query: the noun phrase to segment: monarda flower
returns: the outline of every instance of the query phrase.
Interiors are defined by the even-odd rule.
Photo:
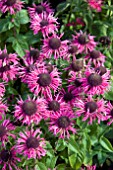
[[[15,146],[11,147],[13,148],[7,149],[6,148],[1,150],[0,153],[0,165],[2,165],[2,169],[0,170],[7,170],[5,169],[13,170],[11,169],[15,168],[15,170],[19,170],[19,168],[17,166],[17,162],[20,162],[20,158],[17,157],[17,152],[15,148]]]
[[[85,56],[85,60],[88,61],[88,66],[90,64],[94,64],[95,66],[99,64],[103,64],[105,61],[106,56],[103,55],[100,51],[94,50],[90,52],[88,52],[90,53]]]
[[[6,104],[1,101],[3,100],[0,100],[0,121],[4,115],[5,117],[5,112],[9,111],[8,110],[8,108]]]
[[[86,100],[76,100],[75,106],[77,106],[75,107],[79,109],[75,112],[76,117],[83,116],[83,121],[89,120],[89,122],[87,123],[92,124],[94,120],[98,120],[98,122],[99,124],[101,120],[102,121],[106,120],[105,107],[104,108],[105,103],[103,99],[98,99],[96,100],[91,97],[93,96],[87,96],[89,97],[84,99]]]
[[[3,82],[0,82],[0,99],[4,96],[5,90],[5,86]]]
[[[44,12],[40,15],[36,14],[31,20],[31,24],[30,28],[33,30],[34,34],[38,34],[38,32],[42,32],[43,37],[45,37],[49,35],[50,33],[54,34],[55,31],[59,31],[57,29],[57,25],[56,27],[57,23],[58,25],[57,18],[53,17],[53,13],[51,13],[47,15],[46,12]]]
[[[45,139],[40,137],[41,133],[41,132],[38,128],[34,131],[33,129],[29,130],[31,131],[27,130],[23,132],[20,132],[19,136],[20,135],[17,141],[17,147],[16,147],[19,154],[24,154],[25,157],[26,155],[28,159],[32,158],[36,159],[40,159],[42,157],[46,155],[46,150],[44,148],[46,145]]]
[[[102,0],[87,0],[88,5],[93,9],[94,9],[98,12],[101,12],[102,8],[101,10],[102,6]]]
[[[43,44],[44,43],[42,47],[42,51],[45,55],[47,58],[51,58],[52,54],[54,55],[54,59],[57,59],[63,57],[65,54],[66,56],[67,50],[68,47],[67,46],[68,40],[65,40],[61,41],[61,37],[64,35],[62,34],[59,36],[55,34],[53,34],[53,35],[43,40]]]
[[[50,94],[52,89],[55,93],[56,91],[61,84],[61,79],[60,79],[58,71],[54,69],[49,73],[47,69],[45,68],[47,67],[43,67],[43,69],[41,68],[42,69],[38,69],[38,68],[31,72],[28,77],[27,84],[28,82],[28,87],[30,88],[31,92],[35,92],[33,93],[37,95],[40,93],[46,96]]]
[[[30,18],[35,18],[33,17],[37,14],[40,15],[44,12],[48,13],[46,14],[53,13],[53,10],[51,8],[49,3],[47,2],[41,2],[41,4],[35,5],[37,4],[33,3],[33,7],[28,7],[28,11],[30,16]]]
[[[113,106],[109,101],[106,105],[105,112],[106,110],[106,120],[108,120],[108,123],[106,124],[111,125],[113,122]]]
[[[81,30],[80,33],[76,33],[76,35],[73,35],[73,44],[75,44],[75,47],[76,45],[79,52],[80,53],[85,53],[86,54],[90,51],[94,50],[94,48],[95,48],[97,44],[94,40],[95,36],[91,36],[90,34],[86,35],[88,34],[82,32]]]
[[[50,116],[49,128],[50,132],[51,130],[55,136],[59,136],[59,138],[69,138],[70,136],[69,131],[73,133],[74,134],[76,133],[76,129],[73,127],[75,123],[73,119],[75,118],[74,113],[70,110],[64,108],[64,110],[56,113],[56,114]]]
[[[5,12],[9,11],[11,15],[16,13],[16,12],[21,10],[23,6],[23,2],[19,0],[0,0],[0,9],[2,13],[7,13]]]
[[[24,102],[22,99],[18,100],[17,105],[15,105],[15,109],[14,116],[18,119],[22,121],[22,122],[26,124],[30,124],[33,123],[38,124],[42,118],[42,113],[44,114],[46,112],[45,101],[43,98],[38,98],[34,97],[32,100],[28,95],[28,100],[27,98]]]
[[[104,94],[107,89],[108,91],[109,83],[109,79],[110,77],[109,72],[104,73],[106,74],[101,75],[98,71],[99,70],[94,70],[89,68],[89,69],[86,70],[85,75],[86,77],[85,78],[81,78],[82,86],[84,90],[85,93],[88,94],[94,95],[97,94],[97,95],[100,94]]]
[[[12,122],[11,124],[9,119],[6,120],[4,120],[0,125],[0,142],[2,142],[2,145],[5,146],[5,142],[8,142],[8,137],[10,136],[14,138],[15,138],[15,135],[10,132],[12,131],[16,128],[12,125]]]

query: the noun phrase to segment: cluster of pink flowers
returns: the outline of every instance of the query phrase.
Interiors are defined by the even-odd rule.
[[[6,47],[2,50],[0,50],[0,76],[1,80],[0,87],[0,114],[1,118],[0,131],[0,141],[3,147],[0,153],[0,162],[3,166],[2,170],[6,169],[8,165],[10,170],[13,166],[17,170],[16,162],[21,160],[17,157],[17,153],[26,156],[29,160],[30,158],[39,159],[46,154],[46,140],[41,136],[42,134],[41,130],[37,126],[43,118],[49,127],[49,131],[55,136],[63,139],[70,137],[70,134],[76,134],[77,130],[75,127],[77,118],[82,117],[82,121],[88,121],[89,125],[95,121],[99,122],[108,120],[108,126],[113,122],[113,106],[110,102],[108,103],[100,97],[109,89],[110,85],[109,81],[110,79],[110,72],[104,65],[106,56],[96,49],[98,44],[95,40],[95,36],[94,36],[81,31],[74,34],[71,40],[62,40],[64,34],[58,35],[58,30],[59,24],[54,16],[54,13],[47,2],[37,5],[33,3],[33,6],[28,8],[30,18],[31,28],[34,34],[41,32],[43,37],[41,50],[30,47],[30,51],[26,51],[25,57],[24,55],[20,64],[16,53],[8,54]],[[28,127],[24,131],[20,132],[15,146],[9,149],[5,148],[10,137],[16,140],[16,136],[12,133],[16,128],[11,120],[7,119],[8,103],[2,101],[5,91],[5,87],[7,87],[9,82],[20,78],[22,83],[26,84],[31,94],[24,99],[20,97],[14,107],[13,117],[16,121],[20,121],[24,125]],[[0,8],[2,12],[10,11],[11,15],[15,13],[15,8],[17,11],[21,10],[23,3],[18,0],[4,0],[0,2]],[[50,62],[52,57],[56,60],[65,60],[70,64],[64,69],[67,75],[64,80],[67,84],[67,88],[63,88],[62,83],[62,73],[58,67]],[[96,1],[88,1],[89,5],[95,9]],[[83,55],[82,59],[78,59],[78,55]],[[98,7],[97,11],[100,11],[99,5]],[[97,4],[101,4],[101,0]],[[59,64],[59,68],[63,68]],[[75,107],[77,111],[74,111]],[[95,167],[91,169],[95,169]]]

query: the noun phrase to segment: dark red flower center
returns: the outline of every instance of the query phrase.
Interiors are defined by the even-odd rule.
[[[0,55],[0,59],[5,59],[6,58],[7,59],[8,58],[8,54],[7,53],[3,53],[1,54]]]
[[[46,64],[46,67],[48,71],[48,73],[51,73],[53,71],[53,67],[52,64]]]
[[[40,53],[39,50],[30,50],[30,57],[32,57],[35,62],[39,57]]]
[[[92,59],[96,59],[99,58],[100,54],[99,52],[100,51],[94,50],[90,52],[90,56]]]
[[[49,102],[48,106],[49,108],[49,110],[58,111],[60,109],[60,105],[57,101],[53,100],[54,101]]]
[[[87,79],[90,86],[98,86],[102,84],[102,78],[99,74],[95,73],[93,73],[89,75]]]
[[[77,51],[77,47],[74,45],[70,45],[72,46],[69,46],[68,52],[72,54],[76,53]]]
[[[38,14],[41,14],[44,10],[45,12],[45,8],[41,5],[38,5],[35,10]]]
[[[31,116],[37,112],[37,106],[35,102],[33,101],[25,101],[22,106],[22,109],[24,113],[28,116]]]
[[[16,2],[16,0],[8,0],[4,3],[8,6],[11,6],[15,4]]]
[[[98,71],[101,76],[107,72],[106,68],[103,66],[99,66],[101,67],[98,67],[94,70]]]
[[[30,149],[28,148],[32,148],[36,149],[39,145],[39,141],[36,137],[32,137],[32,136],[28,138],[26,142],[27,148]]]
[[[49,40],[49,44],[50,48],[54,50],[59,49],[59,48],[61,45],[61,40],[57,38],[52,38]]]
[[[5,127],[2,125],[0,125],[0,138],[2,138],[6,133],[7,132]]]
[[[67,128],[70,124],[70,119],[66,116],[61,116],[58,120],[58,124],[59,128]]]
[[[113,108],[110,112],[111,117],[113,117]]]
[[[87,102],[85,105],[85,110],[88,111],[88,109],[90,113],[94,112],[98,107],[96,102],[92,101],[91,102]]]
[[[0,67],[0,72],[2,73],[10,70],[10,65],[5,65],[7,66]]]
[[[110,45],[111,41],[109,37],[105,36],[101,36],[103,37],[100,37],[99,42],[102,43],[103,46],[108,45]]]
[[[40,23],[40,26],[43,27],[48,25],[50,23],[46,20],[42,20]]]
[[[2,161],[6,162],[10,160],[12,156],[12,153],[8,150],[2,150],[0,154],[0,157]]]
[[[76,87],[80,87],[82,84],[82,82],[81,82],[77,79],[76,78],[74,82],[75,86]]]
[[[64,100],[67,102],[72,100],[74,96],[72,95],[74,94],[68,92],[64,94]]]
[[[51,77],[49,73],[41,73],[43,74],[39,74],[38,77],[39,77],[38,82],[40,86],[45,87],[50,85],[51,81]]]
[[[80,35],[78,38],[78,42],[82,45],[84,45],[88,43],[88,37],[85,35]]]
[[[73,62],[72,62],[71,66],[72,70],[76,72],[81,70],[83,67],[83,61],[81,60],[77,60]]]

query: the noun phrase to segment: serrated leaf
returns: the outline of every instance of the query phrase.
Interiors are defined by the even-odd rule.
[[[46,166],[41,162],[38,162],[36,166],[35,164],[35,170],[47,170]]]
[[[103,148],[110,152],[113,152],[113,148],[111,144],[108,139],[102,136],[99,141],[99,142]]]

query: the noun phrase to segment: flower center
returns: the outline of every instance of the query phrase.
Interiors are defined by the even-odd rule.
[[[78,41],[81,45],[85,45],[88,41],[88,37],[85,35],[81,35],[78,37]]]
[[[76,53],[77,51],[77,47],[73,45],[69,47],[68,52],[72,54]]]
[[[26,68],[27,73],[29,73],[34,70],[35,66],[32,64],[27,67]]]
[[[49,45],[51,49],[56,50],[54,49],[59,49],[60,45],[61,47],[61,43],[60,39],[56,38],[51,38],[49,41]]]
[[[100,76],[101,76],[107,72],[106,68],[103,66],[99,66],[101,67],[97,67],[95,70],[99,72]]]
[[[113,108],[110,112],[110,114],[113,118]]]
[[[28,148],[32,148],[36,149],[39,145],[39,140],[36,138],[31,136],[31,137],[28,138],[26,142],[27,148],[30,149]]]
[[[76,78],[74,82],[75,86],[76,87],[80,87],[82,84],[82,82],[81,82],[77,79]]]
[[[90,113],[94,112],[98,107],[96,103],[97,102],[90,101],[92,102],[87,102],[85,105],[85,110],[88,111],[88,109]]]
[[[30,55],[33,59],[35,62],[39,57],[40,53],[39,50],[30,50]]]
[[[60,109],[60,105],[57,101],[53,100],[54,101],[49,102],[48,106],[49,108],[49,110],[58,111]]]
[[[4,3],[8,6],[11,6],[15,4],[16,2],[16,0],[8,0]]]
[[[74,62],[72,62],[71,66],[74,72],[75,71],[76,72],[81,70],[83,67],[83,61],[81,60],[77,60]]]
[[[53,67],[52,64],[46,64],[46,66],[49,74],[50,73],[53,71]]]
[[[45,8],[41,5],[39,5],[37,6],[35,11],[39,14],[41,14],[44,10],[45,12]]]
[[[0,55],[0,59],[5,59],[6,58],[7,59],[8,58],[8,54],[7,53],[3,53],[1,54]]]
[[[2,161],[6,162],[11,159],[12,155],[10,151],[6,150],[2,150],[0,154],[0,156],[2,160]]]
[[[9,71],[10,69],[10,65],[5,65],[7,66],[0,67],[0,72],[2,73],[6,71]]]
[[[0,138],[2,138],[6,133],[6,128],[2,125],[0,125]]]
[[[67,102],[72,100],[73,99],[73,95],[70,93],[68,92],[64,94],[64,100]]]
[[[89,86],[98,86],[102,84],[102,78],[99,74],[95,73],[93,73],[89,75],[87,81],[88,79],[88,83],[91,85]]]
[[[58,120],[58,124],[59,128],[66,128],[70,125],[70,121],[68,117],[64,116],[61,116]]]
[[[22,109],[24,113],[28,116],[31,116],[37,112],[37,106],[35,102],[33,101],[25,101],[22,106]]]
[[[39,77],[38,82],[40,86],[45,87],[50,85],[51,81],[51,76],[47,73],[43,73],[38,75]]]
[[[42,20],[40,23],[40,26],[43,27],[48,25],[50,23],[46,20]]]
[[[99,58],[100,55],[99,52],[100,51],[94,50],[90,52],[90,56],[92,59],[96,59]]]

